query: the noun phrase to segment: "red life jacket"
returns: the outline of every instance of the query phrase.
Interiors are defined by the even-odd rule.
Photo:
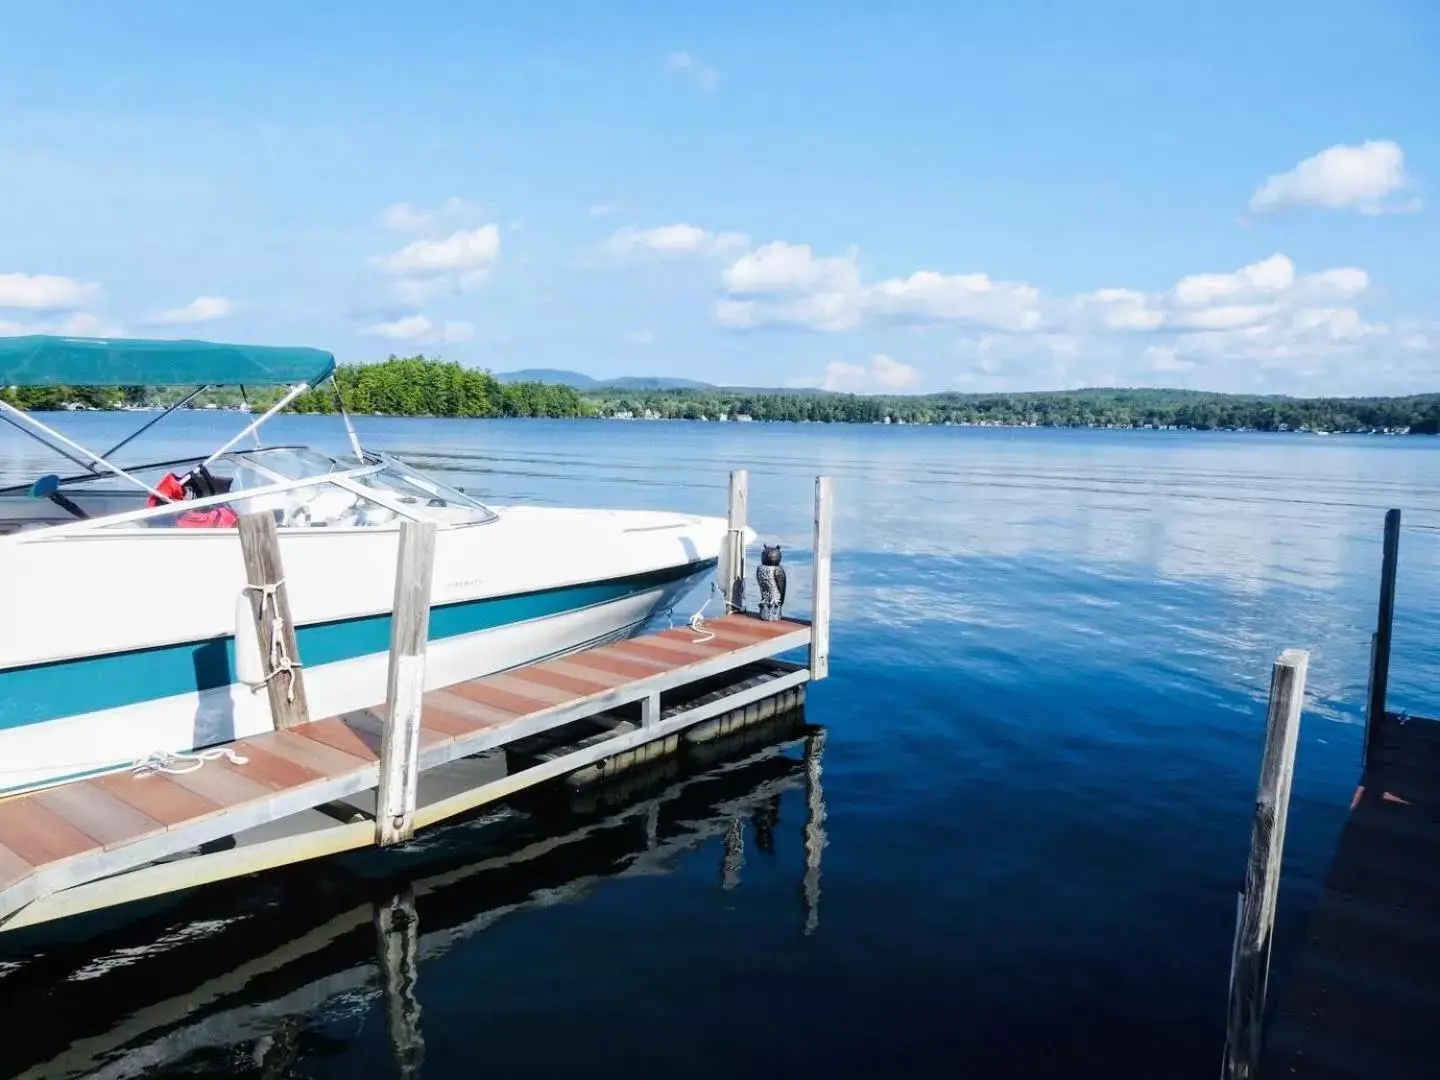
[[[189,510],[179,513],[174,526],[181,528],[234,528],[238,521],[238,515],[231,507],[219,505]],[[179,503],[191,496],[175,473],[167,473],[156,486],[156,490],[173,502]],[[161,506],[165,501],[153,494],[148,500],[149,507]]]
[[[234,510],[227,506],[213,506],[187,511],[179,515],[175,523],[178,528],[232,528],[237,525],[238,516]]]
[[[167,501],[174,502],[183,501],[186,497],[186,492],[179,478],[173,473],[167,473],[156,486],[155,490],[168,498],[162,499],[155,495],[151,495],[146,503],[150,507],[155,507],[161,505]]]

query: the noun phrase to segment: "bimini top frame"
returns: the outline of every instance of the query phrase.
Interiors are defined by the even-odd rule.
[[[194,340],[110,339],[32,335],[0,339],[0,386],[195,386],[199,389],[165,414],[212,386],[292,384],[278,402],[202,461],[201,467],[209,465],[305,392],[334,375],[334,355],[314,348],[223,344]],[[104,455],[89,450],[0,398],[0,417],[92,472],[107,471],[169,503],[171,498],[108,460],[108,455],[158,421],[152,420]],[[364,457],[346,416],[346,426],[358,461]]]

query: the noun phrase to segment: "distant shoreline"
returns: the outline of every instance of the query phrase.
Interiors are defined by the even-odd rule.
[[[338,367],[334,382],[303,393],[289,408],[294,413],[337,412],[337,391],[352,415],[419,416],[454,418],[528,417],[739,422],[779,421],[973,427],[1286,432],[1303,433],[1440,434],[1440,393],[1396,397],[1312,398],[1228,394],[1177,389],[1115,388],[982,394],[949,392],[919,395],[858,395],[816,390],[606,387],[586,389],[541,382],[501,382],[488,372],[418,355]],[[30,410],[130,408],[147,410],[180,402],[184,389],[146,387],[100,388],[43,386],[0,389],[10,403]],[[261,412],[280,400],[279,388],[213,389],[194,400],[197,409]]]
[[[801,420],[758,418],[752,416],[728,417],[634,416],[591,414],[561,417],[499,415],[468,417],[431,413],[370,412],[352,415],[358,417],[417,420],[494,420],[559,419],[585,421],[608,421],[624,423],[775,424],[891,427],[950,427],[971,429],[1139,431],[1231,434],[1236,433],[1286,435],[1330,436],[1335,434],[1385,436],[1431,435],[1440,433],[1428,430],[1369,428],[1316,429],[1307,427],[1194,427],[1181,425],[1068,423],[1012,423],[949,421],[867,420]],[[163,411],[163,406],[113,407],[78,406],[30,410],[43,413],[68,412],[111,414],[124,413],[155,414]],[[186,406],[176,412],[187,413],[253,415],[258,409]],[[312,411],[286,411],[287,415],[323,415]]]

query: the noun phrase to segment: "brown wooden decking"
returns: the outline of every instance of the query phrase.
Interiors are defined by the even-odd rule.
[[[235,764],[221,756],[186,774],[119,772],[0,800],[0,921],[38,896],[133,868],[226,835],[376,786],[383,705],[370,710],[325,719],[227,744],[245,763]],[[701,641],[689,627],[665,631],[426,693],[421,730],[421,769],[431,767],[807,643],[809,627],[793,621],[767,622],[732,614],[705,624],[711,639]]]
[[[1440,722],[1422,719],[1399,720],[1392,716],[1382,726],[1341,836],[1326,887],[1269,1026],[1260,1075],[1264,1078],[1383,1078],[1390,1080],[1440,1077],[1440,843]]]

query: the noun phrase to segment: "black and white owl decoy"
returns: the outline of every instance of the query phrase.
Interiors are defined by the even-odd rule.
[[[780,619],[786,594],[786,572],[781,565],[782,556],[780,544],[763,546],[760,565],[756,569],[756,577],[760,595],[759,612],[761,618],[768,621],[776,621]]]

